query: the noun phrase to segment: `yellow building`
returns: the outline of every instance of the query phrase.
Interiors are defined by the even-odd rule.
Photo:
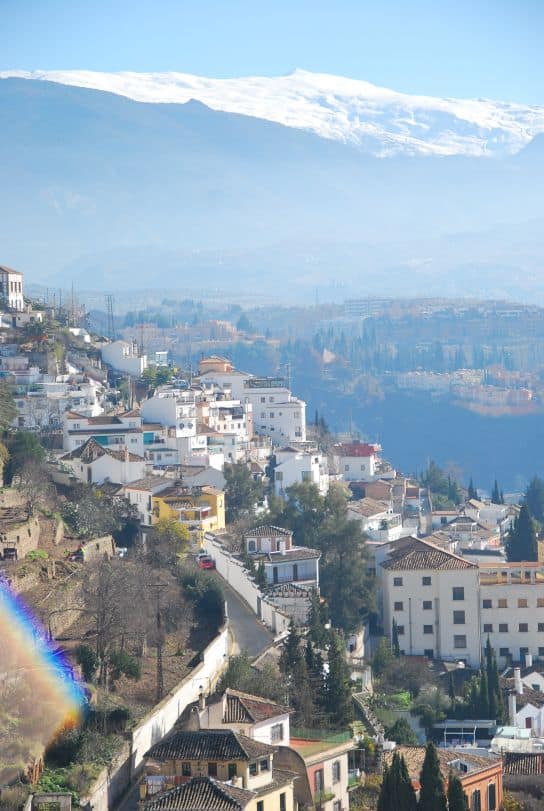
[[[168,809],[172,811],[191,811],[195,808],[227,808],[237,811],[294,811],[293,787],[294,773],[274,769],[273,758],[277,748],[229,730],[216,730],[181,731],[152,747],[145,755],[145,777],[140,787],[140,798],[145,801],[145,811]],[[197,798],[207,799],[205,804],[200,801],[195,805]],[[216,804],[221,798],[223,803]]]
[[[194,487],[188,487],[175,484],[152,496],[153,514],[154,523],[162,519],[174,519],[186,525],[189,530],[198,532],[201,537],[204,532],[211,532],[225,529],[225,497],[223,491],[210,486]]]

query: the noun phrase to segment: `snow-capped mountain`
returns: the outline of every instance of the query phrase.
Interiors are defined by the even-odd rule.
[[[479,99],[456,99],[404,94],[359,80],[296,70],[288,75],[277,77],[246,77],[231,79],[216,79],[175,72],[157,73],[70,71],[9,71],[0,73],[0,78],[15,77],[42,80],[111,92],[137,101],[151,103],[183,103],[195,99],[218,111],[238,113],[313,132],[322,137],[354,145],[366,152],[382,157],[401,153],[434,155],[501,156],[517,152],[544,130],[544,107]]]

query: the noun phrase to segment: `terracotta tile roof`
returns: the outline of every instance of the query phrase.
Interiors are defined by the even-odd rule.
[[[442,777],[446,780],[450,772],[456,773],[461,779],[464,774],[472,774],[496,766],[501,760],[500,756],[491,755],[487,756],[474,754],[464,749],[450,749],[436,748]],[[411,779],[418,782],[425,755],[425,746],[398,746],[394,751],[403,756]],[[393,752],[385,752],[384,756],[387,766],[391,763]],[[461,762],[466,768],[460,769]]]
[[[223,719],[223,723],[231,723],[236,722],[249,723],[253,723],[269,719],[292,711],[289,708],[266,699],[230,689],[226,689],[226,707]]]
[[[540,707],[544,706],[544,692],[532,689],[524,685],[522,694],[516,694],[516,708],[520,709],[529,704],[535,707]]]
[[[187,731],[179,732],[152,747],[144,756],[160,760],[173,760],[232,761],[236,760],[240,761],[247,760],[267,755],[275,751],[275,747],[265,744],[229,730],[202,730],[193,732]]]
[[[274,537],[278,535],[290,536],[293,534],[290,530],[272,525],[263,525],[251,530],[246,533],[246,537]]]
[[[145,804],[146,811],[241,811],[255,797],[255,793],[248,790],[212,780],[208,777],[195,777],[186,783],[162,794],[156,798]]]
[[[163,476],[152,475],[130,482],[125,485],[126,489],[148,491],[163,487],[165,488],[170,486],[172,480]]]
[[[379,446],[373,444],[363,443],[344,443],[342,444],[338,444],[333,447],[333,454],[343,457],[370,457],[376,455],[379,450]]]
[[[544,774],[544,753],[515,753],[505,752],[503,758],[504,773],[510,775],[539,775]]]
[[[369,497],[365,497],[365,498],[355,501],[348,502],[347,506],[349,511],[352,511],[364,517],[371,517],[388,511],[390,505],[386,502]]]
[[[125,451],[115,451],[101,445],[91,436],[84,444],[72,451],[60,457],[60,461],[74,459],[79,459],[87,465],[106,455],[121,461],[125,461]],[[144,461],[142,457],[129,452],[128,457],[129,461],[137,462],[138,461]]]
[[[403,549],[393,552],[386,561],[382,564],[382,568],[393,571],[424,570],[459,570],[478,569],[477,565],[446,551],[431,543],[418,539],[411,539],[411,543],[407,543]]]
[[[251,555],[257,560],[263,559],[271,562],[278,563],[296,560],[303,560],[321,558],[321,553],[319,550],[306,547],[295,547],[282,552],[260,553],[258,552]]]

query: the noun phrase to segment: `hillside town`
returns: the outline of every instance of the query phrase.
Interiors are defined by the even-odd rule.
[[[310,416],[290,377],[249,374],[221,354],[202,355],[195,366],[175,365],[165,347],[146,354],[138,342],[96,334],[70,306],[45,304],[27,297],[22,273],[3,266],[0,270],[0,407],[3,486],[0,492],[0,588],[26,602],[35,618],[34,633],[67,662],[66,678],[82,684],[86,703],[81,732],[66,728],[53,740],[20,741],[18,750],[0,761],[0,797],[8,809],[30,794],[26,808],[81,806],[88,809],[302,811],[368,811],[398,807],[499,811],[524,783],[544,774],[544,541],[538,536],[544,521],[544,483],[536,476],[521,499],[511,498],[495,483],[491,498],[471,481],[468,487],[430,462],[420,477],[394,468],[395,450],[350,434],[333,435],[322,415]],[[5,697],[17,694],[20,666],[0,672],[0,689]],[[15,697],[2,722],[18,737]],[[443,805],[421,804],[433,790]],[[459,387],[482,383],[458,380]]]

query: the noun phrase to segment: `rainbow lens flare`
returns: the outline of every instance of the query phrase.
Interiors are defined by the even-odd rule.
[[[44,748],[51,742],[61,729],[79,724],[85,695],[78,682],[74,680],[70,667],[63,657],[47,640],[46,634],[19,596],[13,594],[6,584],[0,581],[0,786],[8,783],[26,770],[29,765],[43,755]]]

